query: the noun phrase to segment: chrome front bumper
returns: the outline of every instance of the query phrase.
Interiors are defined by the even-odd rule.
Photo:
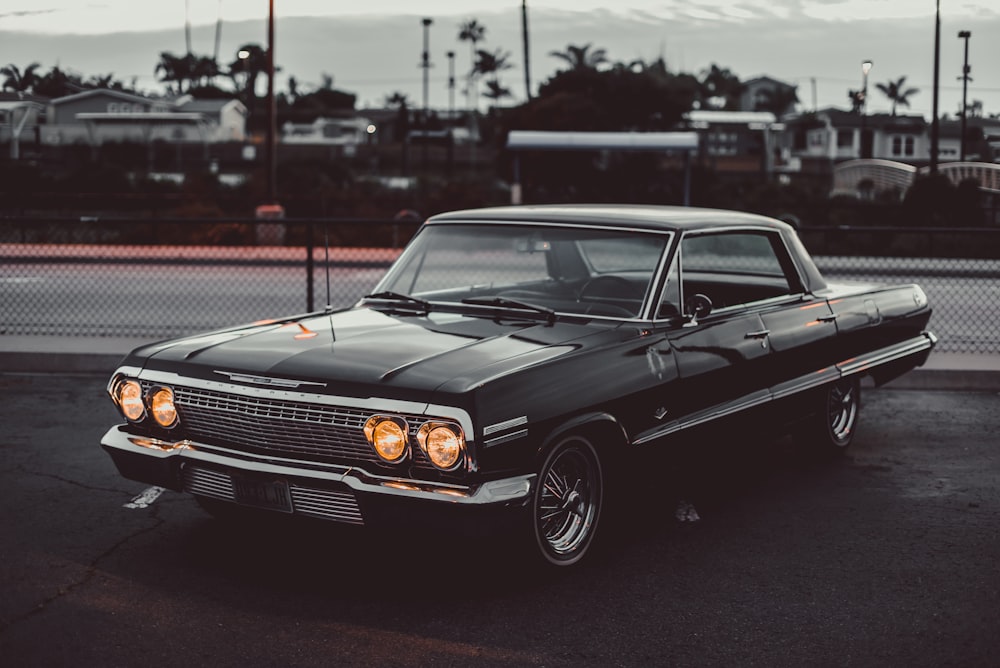
[[[524,507],[530,498],[537,476],[532,474],[468,485],[440,483],[405,478],[374,475],[361,468],[257,455],[186,441],[173,442],[138,436],[127,431],[123,424],[110,428],[100,442],[112,458],[120,473],[127,478],[177,491],[184,491],[234,502],[232,474],[288,481],[295,514],[356,524],[367,524],[374,515],[394,514],[392,508],[408,507],[415,513],[461,508],[464,515],[477,509],[499,510]]]

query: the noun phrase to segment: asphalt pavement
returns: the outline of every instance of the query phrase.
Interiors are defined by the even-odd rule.
[[[155,340],[136,338],[50,336],[0,335],[0,372],[27,373],[62,373],[111,374],[126,354],[134,348]],[[1000,391],[1000,355],[932,352],[926,364],[891,382],[889,386],[899,389],[954,390],[965,391]]]
[[[905,666],[909,668],[996,665],[1000,650],[1000,449],[1000,403],[995,392],[878,389],[867,392],[855,442],[844,458],[822,464],[801,459],[788,440],[756,444],[744,433],[734,433],[693,497],[702,519],[694,526],[678,524],[663,484],[636,485],[642,498],[604,521],[614,540],[577,569],[556,573],[526,567],[493,544],[448,542],[447,536],[401,535],[378,541],[365,532],[324,523],[232,525],[206,516],[191,497],[121,478],[99,444],[100,436],[119,419],[104,391],[104,369],[95,374],[0,373],[0,666],[304,666],[608,667],[613,666]]]

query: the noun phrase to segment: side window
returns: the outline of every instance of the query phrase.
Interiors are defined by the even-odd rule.
[[[679,257],[675,255],[669,268],[663,293],[656,315],[658,319],[667,318],[681,314],[681,302],[679,262]]]
[[[682,299],[686,302],[695,294],[705,295],[711,301],[713,310],[796,294],[798,281],[790,282],[785,269],[791,270],[787,253],[777,234],[760,231],[735,231],[687,235],[682,241],[680,250]]]

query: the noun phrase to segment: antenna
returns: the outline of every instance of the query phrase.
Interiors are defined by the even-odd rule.
[[[325,265],[326,289],[326,311],[328,312],[332,310],[330,286],[330,270],[329,247],[329,223],[327,222],[324,226]]]

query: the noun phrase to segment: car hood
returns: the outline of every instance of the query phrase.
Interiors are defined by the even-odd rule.
[[[529,320],[501,320],[457,313],[437,312],[422,314],[384,312],[368,308],[357,309],[211,333],[154,344],[135,350],[127,364],[215,380],[252,376],[265,385],[272,379],[322,383],[331,393],[340,395],[371,396],[395,387],[400,398],[409,390],[426,400],[428,393],[448,383],[449,391],[464,392],[493,378],[576,351],[595,335],[614,332],[615,324],[593,324],[586,321],[545,323]]]

